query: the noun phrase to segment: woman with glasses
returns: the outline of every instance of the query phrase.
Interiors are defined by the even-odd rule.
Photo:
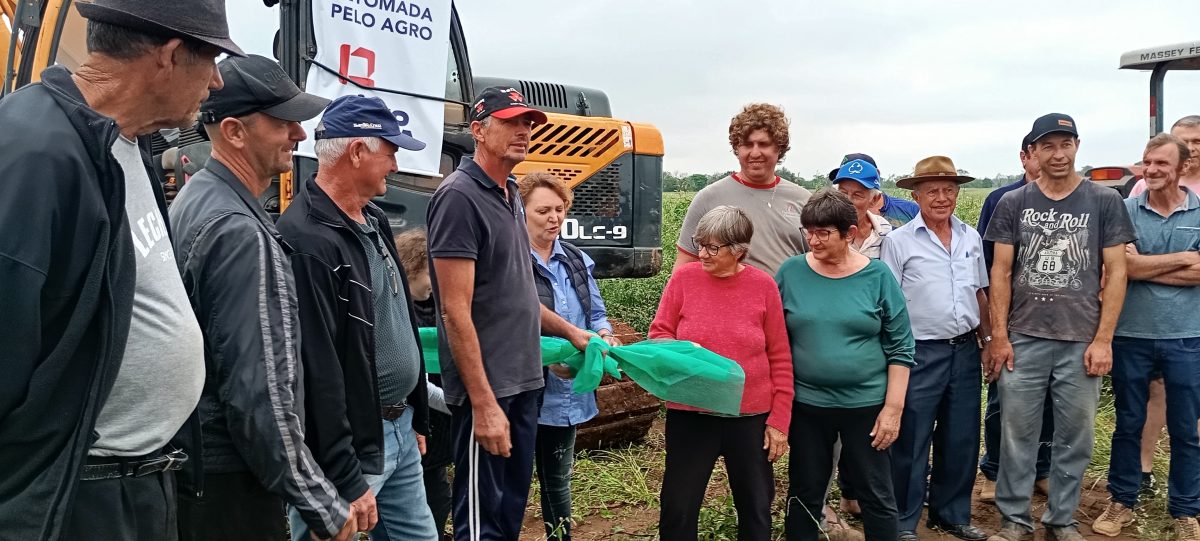
[[[888,455],[884,451],[896,440],[915,348],[903,292],[887,266],[850,248],[857,231],[857,212],[848,196],[829,188],[814,195],[801,213],[810,252],[785,261],[776,277],[784,309],[794,369],[795,393],[791,416],[788,502],[785,522],[787,540],[817,541],[820,534],[820,521],[826,489],[833,466],[833,446],[840,436],[842,444],[841,460],[848,465],[841,474],[850,477],[860,503],[866,540],[893,541],[898,537],[897,514]]]
[[[738,518],[738,540],[768,540],[771,532],[770,508],[774,497],[773,462],[785,452],[793,398],[792,365],[780,298],[774,280],[765,272],[744,263],[753,235],[753,226],[747,214],[737,207],[717,206],[699,218],[693,239],[699,260],[677,267],[667,285],[648,335],[652,338],[688,340],[739,363],[746,376],[739,416],[723,415],[669,402],[666,423],[666,464],[661,495],[660,538],[674,540],[696,540],[699,512],[715,462],[723,455]]]

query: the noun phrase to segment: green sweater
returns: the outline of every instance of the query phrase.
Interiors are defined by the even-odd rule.
[[[903,292],[886,265],[875,259],[857,273],[838,279],[825,277],[812,270],[803,254],[784,261],[776,276],[782,299],[792,355],[796,401],[819,407],[854,408],[881,404],[885,400],[889,364],[913,366],[915,345]]]

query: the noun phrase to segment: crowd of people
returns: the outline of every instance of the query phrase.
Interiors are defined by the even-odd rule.
[[[541,363],[540,337],[559,336],[581,350],[597,339],[617,347],[588,254],[558,237],[574,195],[564,181],[547,173],[512,176],[527,151],[532,128],[548,119],[512,88],[483,88],[468,112],[476,151],[438,186],[427,212],[428,229],[395,233],[373,198],[385,193],[399,153],[423,149],[380,99],[350,95],[330,101],[301,91],[272,59],[245,54],[229,39],[221,0],[187,2],[209,22],[200,29],[170,10],[135,0],[100,0],[76,5],[88,22],[88,57],[75,73],[53,66],[35,83],[0,101],[0,220],[1,346],[6,358],[0,405],[0,529],[6,538],[131,540],[350,539],[365,531],[379,540],[518,539],[535,474],[547,539],[569,540],[572,526],[571,481],[576,427],[597,415],[596,396],[572,392],[570,368]],[[829,176],[834,187],[813,193],[774,175],[790,146],[787,117],[779,107],[752,103],[731,119],[728,139],[739,169],[696,194],[683,221],[676,261],[648,337],[690,341],[738,363],[746,377],[739,415],[668,402],[659,537],[696,540],[700,510],[716,460],[723,457],[737,513],[739,540],[771,539],[775,460],[788,455],[785,530],[790,541],[859,537],[827,503],[835,480],[840,486],[840,511],[861,515],[866,539],[916,541],[918,522],[966,541],[1033,540],[1032,492],[1048,497],[1040,522],[1048,540],[1080,541],[1075,513],[1092,448],[1102,377],[1110,372],[1117,416],[1107,486],[1112,498],[1090,528],[1113,537],[1131,524],[1163,424],[1171,439],[1167,505],[1180,541],[1200,541],[1200,323],[1188,315],[1200,293],[1200,116],[1185,117],[1143,149],[1144,181],[1130,198],[1084,180],[1074,169],[1081,138],[1072,117],[1056,113],[1038,117],[1020,143],[1023,180],[990,193],[976,228],[953,215],[965,177],[945,155],[922,158],[898,184],[916,203],[883,194],[878,166],[869,154],[849,154]],[[162,128],[190,126],[198,118],[213,146],[209,160],[182,188],[169,209],[140,137]],[[318,168],[276,223],[258,203],[275,176],[291,171],[295,144],[309,137],[299,123],[319,117],[313,136]],[[970,523],[977,468],[985,479],[978,498],[996,503],[1002,526],[990,534]],[[439,374],[428,374],[418,328],[436,327]]]

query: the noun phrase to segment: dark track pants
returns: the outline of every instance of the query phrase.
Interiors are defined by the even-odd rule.
[[[490,454],[480,446],[474,437],[472,408],[469,401],[460,406],[451,406],[454,443],[453,517],[454,537],[457,541],[518,541],[532,479],[539,401],[542,391],[538,389],[496,400],[508,418],[512,448],[510,458]]]

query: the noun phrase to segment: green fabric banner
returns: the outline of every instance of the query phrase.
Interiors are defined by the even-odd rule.
[[[745,377],[742,368],[735,362],[688,341],[668,340],[649,340],[622,346],[611,346],[598,337],[592,337],[585,351],[578,351],[569,341],[555,337],[541,337],[542,365],[565,364],[576,374],[572,387],[575,393],[587,393],[595,390],[606,373],[620,380],[622,371],[648,392],[661,399],[728,415],[739,415]],[[420,328],[420,333],[426,368],[429,373],[440,373],[436,328]]]

